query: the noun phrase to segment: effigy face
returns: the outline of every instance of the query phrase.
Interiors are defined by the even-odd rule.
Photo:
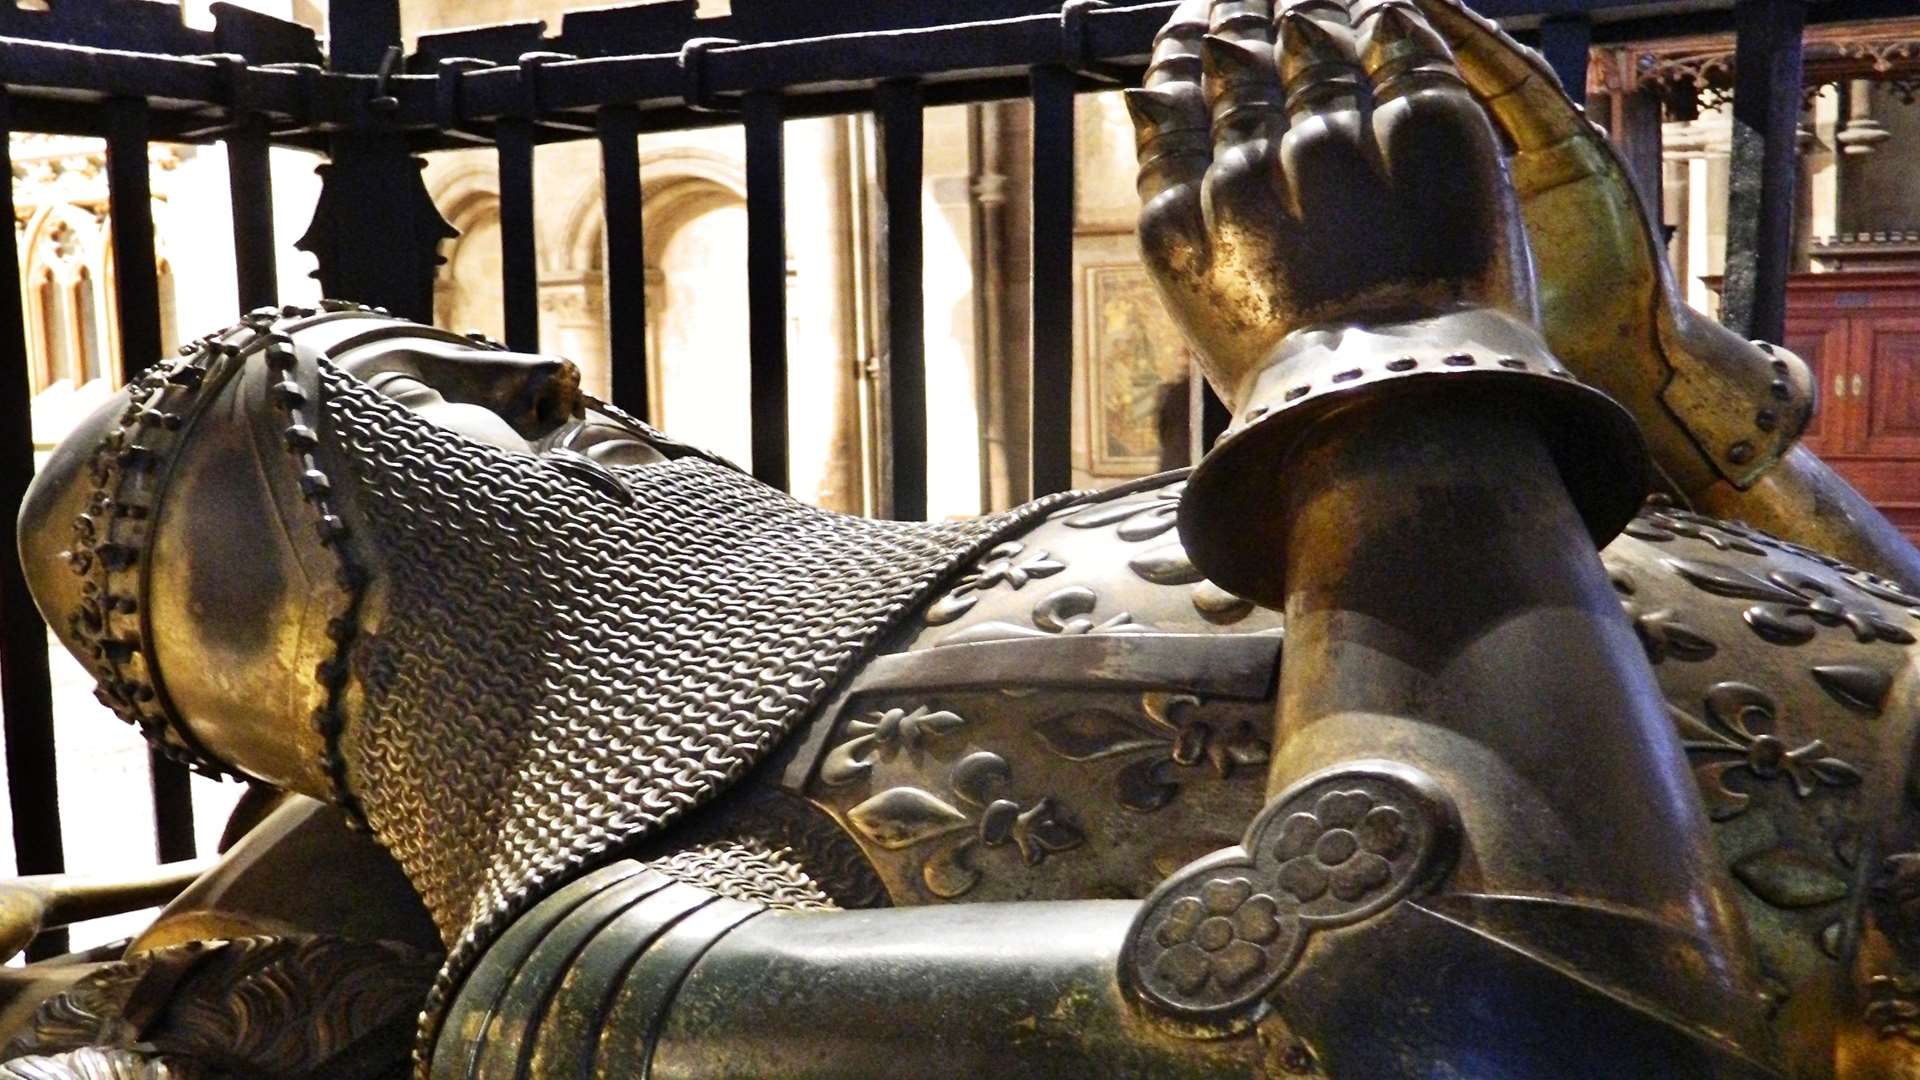
[[[36,599],[113,708],[172,756],[292,792],[113,964],[30,975],[1,1076],[170,1068],[256,1075],[391,1076],[411,1043],[420,1075],[900,1076],[1881,1077],[1914,1069],[1916,634],[1915,557],[1792,441],[1812,409],[1804,364],[1729,336],[1679,305],[1621,168],[1532,57],[1456,4],[1192,2],[1177,10],[1131,103],[1140,130],[1143,254],[1236,420],[1199,467],[960,523],[873,522],[815,510],[582,394],[571,364],[512,353],[348,304],[260,311],[126,388],[53,457],[23,509],[24,553]],[[254,1013],[268,1049],[236,1033],[226,1003],[258,985],[293,986]],[[1707,516],[1701,506],[1748,511],[1776,532]]]

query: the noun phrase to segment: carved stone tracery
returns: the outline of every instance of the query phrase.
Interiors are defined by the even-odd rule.
[[[1589,68],[1588,93],[1631,93],[1648,88],[1660,97],[1670,117],[1683,121],[1694,118],[1702,107],[1715,108],[1731,101],[1735,59],[1732,35],[1701,35],[1594,50]],[[1804,88],[1809,98],[1826,85],[1862,79],[1884,82],[1903,103],[1912,104],[1920,90],[1920,19],[1907,18],[1808,27],[1804,41]]]

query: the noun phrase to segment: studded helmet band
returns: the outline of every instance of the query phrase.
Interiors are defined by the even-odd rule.
[[[148,597],[157,524],[173,471],[198,422],[212,404],[257,361],[269,371],[265,402],[247,411],[266,413],[253,421],[276,425],[278,441],[295,457],[300,491],[313,512],[317,543],[333,549],[339,561],[337,611],[327,630],[342,651],[349,639],[361,578],[341,544],[347,528],[332,501],[332,486],[313,454],[318,359],[296,347],[287,324],[321,312],[292,306],[258,309],[234,326],[181,347],[180,356],[149,369],[128,386],[123,412],[97,443],[87,469],[92,491],[73,524],[74,540],[66,555],[70,569],[82,579],[82,601],[69,617],[67,630],[97,683],[96,698],[140,731],[159,754],[210,777],[241,775],[204,745],[173,704],[155,651]],[[326,691],[327,706],[312,718],[328,752],[321,768],[344,804],[334,742],[338,730],[332,703],[342,679],[341,664],[329,660],[314,673]],[[324,310],[359,310],[357,305],[329,304]]]

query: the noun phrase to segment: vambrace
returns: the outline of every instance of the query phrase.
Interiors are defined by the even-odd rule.
[[[1264,1075],[1265,1033],[1258,1028],[1208,1039],[1162,1025],[1130,1002],[1118,981],[1120,951],[1140,904],[1130,901],[1035,902],[853,911],[782,910],[718,895],[630,860],[588,874],[544,900],[502,934],[460,989],[432,1049],[430,1077],[614,1077],[685,1078],[718,1076],[841,1077],[1065,1076],[1242,1077]]]

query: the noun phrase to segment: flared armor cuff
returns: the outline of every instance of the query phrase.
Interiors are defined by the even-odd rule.
[[[1610,542],[1633,516],[1650,485],[1650,464],[1640,429],[1629,412],[1603,392],[1582,383],[1550,353],[1536,331],[1497,311],[1472,310],[1382,327],[1315,327],[1294,332],[1243,386],[1236,419],[1193,474],[1178,515],[1181,538],[1196,566],[1220,586],[1263,605],[1284,607],[1286,597],[1283,581],[1287,469],[1292,450],[1307,432],[1323,424],[1362,424],[1372,405],[1426,396],[1439,411],[1470,397],[1496,401],[1533,419],[1596,546]]]

